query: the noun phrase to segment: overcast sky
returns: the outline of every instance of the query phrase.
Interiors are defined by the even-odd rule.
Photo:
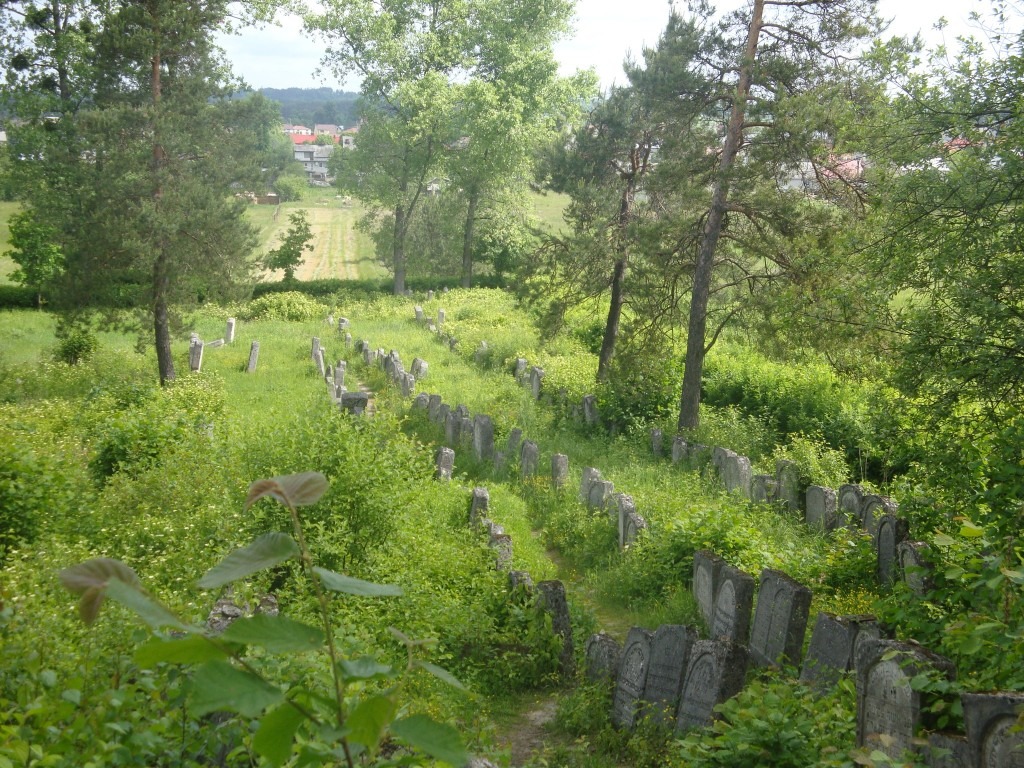
[[[654,45],[665,25],[670,9],[668,0],[577,0],[574,35],[555,47],[563,75],[578,69],[595,68],[603,88],[625,79],[621,65],[627,54],[639,58],[644,45]],[[317,87],[324,86],[357,91],[359,81],[341,82],[329,75],[317,77],[319,55],[316,41],[302,37],[300,23],[291,17],[282,21],[282,26],[246,30],[239,36],[222,37],[221,42],[235,71],[255,88]],[[945,17],[950,24],[944,33],[946,42],[952,43],[957,35],[977,30],[968,22],[972,10],[985,15],[990,7],[988,0],[879,0],[883,18],[892,19],[889,34],[910,35],[921,32],[931,44],[942,43],[943,37],[932,28],[939,17]],[[722,10],[738,7],[736,0],[721,0],[718,5]]]

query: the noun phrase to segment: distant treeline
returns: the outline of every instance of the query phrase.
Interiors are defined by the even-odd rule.
[[[280,104],[283,121],[288,123],[305,125],[311,128],[316,124],[333,124],[351,127],[357,122],[358,117],[356,104],[359,94],[323,87],[319,88],[263,88],[259,91],[269,99]]]

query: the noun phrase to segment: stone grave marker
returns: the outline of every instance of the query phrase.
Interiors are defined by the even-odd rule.
[[[460,436],[460,417],[454,412],[448,412],[445,417],[444,425],[445,431],[445,444],[450,447],[455,448],[458,444],[458,440]]]
[[[839,616],[819,611],[813,630],[809,646],[801,671],[800,680],[822,689],[832,687],[844,673],[852,671],[854,667],[855,651],[857,636],[864,632],[869,632],[872,639],[876,639],[880,631],[875,617],[867,615]]]
[[[744,498],[751,498],[752,467],[749,458],[732,453],[724,459],[724,476],[725,486],[728,492],[738,491]]]
[[[930,669],[950,677],[955,673],[952,663],[918,646],[887,640],[868,640],[858,644],[855,664],[857,673],[857,746],[880,751],[895,759],[914,748],[914,740],[921,722],[922,701],[920,692],[914,690],[910,684],[911,678]]]
[[[442,446],[438,448],[435,458],[436,471],[434,476],[439,480],[451,480],[454,464],[454,460],[455,456],[454,451],[450,448]]]
[[[652,454],[656,457],[660,457],[663,449],[663,430],[655,428],[650,431],[651,440]]]
[[[751,501],[758,503],[769,503],[774,501],[777,484],[773,475],[757,474],[752,476],[751,483]]]
[[[357,391],[355,392],[346,392],[342,394],[339,405],[342,410],[353,415],[362,415],[365,411],[368,405],[369,397],[366,392]]]
[[[774,665],[780,663],[795,666],[800,664],[811,599],[811,590],[779,571],[764,568],[762,573],[750,639],[751,658],[759,665]]]
[[[650,663],[651,643],[653,635],[650,631],[634,627],[629,630],[624,648],[612,706],[612,721],[618,727],[632,730],[636,722],[639,702],[644,693]]]
[[[428,408],[429,400],[429,395],[424,392],[419,392],[413,401],[412,408],[419,410],[425,410]]]
[[[344,384],[347,371],[347,362],[344,360],[338,360],[335,366],[334,375],[335,384]]]
[[[528,365],[528,361],[524,358],[517,358],[515,363],[514,372],[514,377],[517,383],[521,384],[525,381]]]
[[[454,413],[461,418],[462,417],[469,418],[470,414],[468,407],[464,404],[460,404],[455,408]]]
[[[684,457],[692,467],[702,469],[710,462],[712,453],[710,449],[706,445],[694,443],[686,445],[686,456]]]
[[[885,587],[889,587],[900,578],[898,546],[907,538],[909,528],[906,521],[891,514],[886,514],[877,520],[874,538],[877,559],[876,563],[876,574],[879,584]]]
[[[511,570],[508,575],[509,577],[509,589],[513,592],[520,589],[528,593],[533,592],[534,584],[532,578],[528,572],[524,570]]]
[[[616,527],[617,531],[619,548],[623,548],[624,544],[625,526],[626,519],[628,515],[635,512],[635,504],[633,499],[630,495],[623,493],[614,493],[609,500],[608,505],[612,522]]]
[[[482,487],[476,487],[472,490],[470,501],[468,516],[468,520],[471,527],[475,527],[481,520],[487,517],[489,509],[489,493],[487,489]]]
[[[223,338],[207,342],[203,345],[207,348],[218,348],[225,345],[225,340]]]
[[[563,583],[556,580],[538,582],[537,586],[538,600],[539,605],[551,615],[553,632],[562,638],[562,649],[559,655],[559,665],[562,676],[567,678],[572,677],[575,671],[575,659],[569,608]]]
[[[334,386],[334,390],[333,394],[336,402],[340,407],[340,399],[345,392],[347,392],[347,388],[342,384],[337,384]]]
[[[413,360],[410,372],[417,380],[423,379],[426,375],[429,365],[421,358],[417,357]]]
[[[865,494],[861,486],[856,484],[845,484],[840,486],[837,492],[838,510],[843,524],[855,523],[858,527],[861,523],[861,504]]]
[[[421,323],[425,321],[425,317],[424,312],[422,307],[418,305],[414,306],[415,321]]]
[[[567,455],[563,454],[552,454],[552,484],[555,489],[562,489],[568,481],[569,467],[569,460]]]
[[[589,496],[587,502],[588,507],[595,509],[604,509],[609,498],[614,491],[614,485],[612,482],[603,480],[596,480],[591,483]]]
[[[428,290],[426,295],[428,301],[432,301],[434,298],[434,291],[432,290]]]
[[[258,341],[252,341],[247,367],[246,373],[254,373],[257,367],[260,345]]]
[[[645,519],[634,511],[628,513],[625,519],[622,541],[622,548],[627,547],[636,541],[641,531],[647,529],[647,524]]]
[[[351,333],[345,333],[344,342],[345,347],[348,348],[352,346],[353,340]]]
[[[513,554],[512,539],[510,535],[503,533],[491,535],[489,543],[490,547],[495,550],[496,556],[495,569],[501,571],[508,571],[511,567]]]
[[[580,500],[585,504],[589,502],[591,488],[594,482],[601,480],[601,474],[598,469],[591,467],[584,467],[582,471],[580,489]]]
[[[720,568],[713,607],[712,619],[709,623],[710,637],[714,639],[725,638],[733,642],[746,645],[749,637],[755,587],[754,579],[748,574],[726,563]]]
[[[918,541],[901,541],[898,547],[898,553],[899,567],[905,584],[917,595],[923,595],[933,587],[931,578],[932,566],[926,557],[929,548],[927,543]]]
[[[542,380],[544,376],[544,370],[539,367],[535,366],[530,369],[530,383],[533,400],[539,400],[541,394]]]
[[[415,391],[415,386],[416,378],[409,373],[403,373],[400,377],[402,396],[406,398],[411,397]]]
[[[961,734],[948,732],[932,732],[927,734],[927,746],[918,747],[917,751],[929,768],[977,768],[977,764],[971,757],[967,737]]]
[[[442,402],[438,409],[438,421],[441,427],[446,429],[446,426],[452,412],[449,405]]]
[[[589,637],[585,646],[586,668],[586,678],[592,682],[614,682],[618,678],[622,652],[622,648],[618,641],[604,632],[600,632]]]
[[[195,339],[190,342],[189,351],[190,370],[194,372],[200,372],[201,370],[204,348],[204,344],[201,340]]]
[[[776,464],[776,480],[777,486],[776,499],[782,502],[788,510],[802,513],[803,507],[803,493],[800,483],[799,471],[795,463],[788,460],[779,460]]]
[[[806,507],[805,514],[805,524],[814,529],[825,531],[832,531],[840,525],[838,510],[838,500],[836,491],[822,486],[811,485],[806,489],[805,500]]]
[[[1024,692],[987,694],[975,693],[964,693],[961,697],[963,707],[969,753],[974,764],[979,768],[1024,768],[1024,732],[1018,727],[1019,717],[1024,708]]]
[[[233,317],[228,317],[226,325],[225,339],[228,344],[232,344],[234,342],[236,325],[236,319]]]
[[[320,341],[319,337],[312,337],[311,350],[311,359],[316,361],[320,348]]]
[[[474,420],[468,416],[466,416],[459,419],[459,443],[465,445],[472,447],[474,439]]]
[[[596,425],[600,423],[600,416],[598,410],[596,396],[589,394],[584,396],[582,402],[584,421],[586,425]]]
[[[522,442],[520,457],[520,475],[522,479],[530,478],[536,475],[539,461],[539,448],[537,444],[529,439]]]
[[[492,461],[494,456],[494,426],[490,416],[478,413],[473,422],[473,449],[475,458],[479,461]]]
[[[671,463],[676,464],[688,458],[687,443],[682,437],[676,435],[673,439],[671,450]]]
[[[697,640],[692,647],[682,690],[676,723],[677,733],[710,726],[714,716],[714,707],[740,692],[744,684],[748,660],[747,648],[726,640]]]
[[[516,427],[511,429],[508,436],[506,448],[506,454],[513,457],[519,455],[523,433],[522,429]]]
[[[374,357],[374,353],[366,341],[364,344],[362,352],[364,364],[368,366],[372,364]]]
[[[737,455],[729,449],[715,446],[712,450],[712,457],[711,462],[719,479],[721,479],[724,485],[726,460]]]
[[[642,697],[647,704],[645,708],[655,722],[664,725],[673,725],[676,719],[676,715],[683,684],[683,678],[688,665],[691,648],[698,638],[696,631],[684,625],[660,625],[651,639],[649,668]]]
[[[337,327],[339,331],[348,330],[350,326],[350,323],[348,319],[343,317],[339,317],[337,321]]]
[[[877,529],[879,520],[886,515],[895,515],[898,510],[898,504],[887,496],[873,495],[867,495],[862,500],[860,511],[861,515],[861,527],[870,533],[875,534]]]
[[[445,322],[445,311],[443,308],[439,308],[437,314],[437,326],[439,329],[443,327]]]
[[[720,582],[721,569],[727,565],[724,560],[708,550],[699,550],[694,553],[694,560],[692,584],[693,595],[700,608],[706,624],[710,629],[713,624],[715,609],[715,595]]]
[[[430,394],[428,397],[428,404],[427,408],[429,421],[433,423],[440,423],[440,411],[443,400],[441,395],[437,394]]]

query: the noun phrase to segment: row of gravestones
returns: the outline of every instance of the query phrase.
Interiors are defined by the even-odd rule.
[[[201,372],[204,352],[207,348],[213,349],[232,344],[235,338],[236,326],[236,319],[232,317],[227,319],[225,337],[204,343],[197,333],[191,333],[189,347],[189,366],[191,372]],[[254,373],[257,366],[259,350],[259,342],[254,340],[251,344],[250,354],[246,370],[247,373]]]
[[[890,497],[869,493],[857,484],[844,484],[837,490],[816,485],[802,486],[796,464],[787,460],[777,460],[775,475],[754,474],[750,460],[728,449],[689,443],[680,437],[674,437],[671,448],[672,463],[685,463],[694,468],[710,467],[730,492],[735,492],[756,503],[772,503],[802,515],[806,524],[819,530],[830,531],[843,526],[859,528],[873,536],[876,553],[876,574],[880,585],[888,586],[901,578],[914,592],[923,593],[928,586],[927,544],[910,538],[908,523],[897,515],[898,504]],[[651,431],[651,445],[655,455],[662,455],[663,436],[660,429]]]

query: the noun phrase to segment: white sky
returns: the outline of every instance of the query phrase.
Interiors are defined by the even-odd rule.
[[[643,46],[655,44],[669,16],[669,0],[577,0],[575,34],[555,47],[563,75],[578,69],[595,68],[603,88],[625,80],[621,65],[628,53],[640,59]],[[293,18],[282,20],[282,26],[245,30],[241,36],[225,36],[220,41],[236,71],[254,88],[318,87],[323,86],[358,91],[358,81],[341,82],[329,75],[322,78],[315,75],[319,62],[317,41],[302,37],[300,22]],[[888,35],[910,35],[920,32],[931,45],[943,42],[952,43],[958,35],[979,31],[968,21],[972,10],[986,17],[990,5],[989,0],[880,0],[879,6],[882,17],[892,20]],[[932,28],[941,16],[950,23],[942,36]],[[719,7],[724,10],[739,6],[735,0],[720,0]],[[1022,19],[1017,18],[1018,29]]]

